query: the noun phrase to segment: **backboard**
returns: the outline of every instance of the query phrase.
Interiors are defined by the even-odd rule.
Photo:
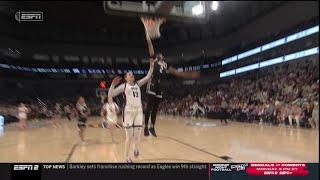
[[[208,8],[211,1],[104,1],[103,4],[104,10],[106,14],[119,16],[138,17],[142,15],[160,17],[164,17],[168,20],[179,21],[204,23],[208,19],[206,15],[211,8]]]

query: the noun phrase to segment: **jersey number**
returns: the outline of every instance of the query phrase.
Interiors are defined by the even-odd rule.
[[[165,71],[167,67],[167,66],[165,63],[164,65],[160,65],[160,72],[162,75],[164,69]]]
[[[162,74],[164,69],[166,68],[162,66],[160,68],[160,73]]]
[[[139,96],[138,97],[138,92],[134,91],[133,92],[133,97],[138,98]]]
[[[160,73],[162,74],[164,68],[161,66],[160,69]]]

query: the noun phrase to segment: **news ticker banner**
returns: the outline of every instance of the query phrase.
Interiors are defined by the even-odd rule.
[[[319,179],[319,163],[253,163],[150,163],[132,164],[116,163],[112,164],[82,163],[48,163],[38,164],[28,163],[6,164],[4,163],[0,165],[0,180],[23,180],[31,178],[33,180],[67,180],[74,179],[78,180],[91,179],[98,180],[108,178],[123,179],[132,178],[139,178],[139,180],[148,179],[152,178],[153,180],[162,179],[181,179],[214,180],[232,179],[243,180],[268,179],[309,180]]]

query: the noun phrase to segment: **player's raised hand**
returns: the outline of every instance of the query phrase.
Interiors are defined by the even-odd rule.
[[[150,67],[153,67],[154,63],[154,59],[153,58],[149,58],[149,63]]]
[[[122,79],[120,76],[115,77],[112,81],[112,85],[116,86],[117,85],[119,84]]]

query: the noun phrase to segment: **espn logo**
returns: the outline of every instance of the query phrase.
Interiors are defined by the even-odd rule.
[[[38,11],[33,12],[23,11],[18,11],[20,12],[16,12],[15,17],[16,20],[20,22],[27,21],[43,21],[43,12]]]
[[[35,170],[33,171],[39,170],[39,165],[14,165],[13,170],[16,171],[21,171],[32,170],[30,171]]]

